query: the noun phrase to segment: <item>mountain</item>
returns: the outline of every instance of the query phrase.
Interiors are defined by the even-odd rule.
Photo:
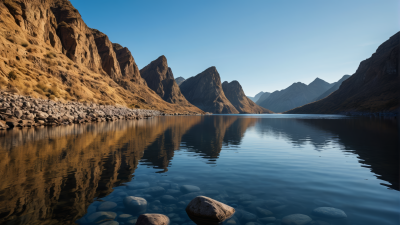
[[[400,94],[399,70],[399,52],[400,32],[398,32],[378,47],[375,53],[369,58],[361,62],[356,72],[349,78],[340,85],[339,89],[323,99],[286,112],[287,113],[321,113],[328,114],[335,113],[360,114],[383,113],[398,114]]]
[[[226,97],[223,90],[219,73],[215,67],[210,67],[201,73],[193,77],[191,77],[186,80],[180,86],[181,91],[188,101],[199,108],[206,112],[221,114],[237,114],[239,113],[236,109]]]
[[[258,104],[261,102],[262,102],[268,98],[271,94],[270,92],[264,92],[264,93],[260,95],[258,99],[255,101],[257,105]]]
[[[238,81],[235,80],[229,83],[226,81],[222,83],[222,87],[225,94],[225,95],[232,104],[239,112],[239,113],[248,114],[256,114],[269,113],[273,113],[273,112],[267,109],[265,109],[257,105],[251,100],[247,97],[246,97],[241,85]]]
[[[110,105],[119,105],[134,108],[157,109],[168,113],[179,112],[185,113],[190,112],[197,113],[202,111],[189,109],[176,104],[166,102],[147,86],[145,81],[141,78],[135,62],[129,50],[117,44],[110,41],[107,35],[97,30],[89,28],[85,23],[79,13],[68,0],[2,0],[0,4],[0,88],[11,92],[34,97],[59,101],[76,101]]]
[[[302,105],[312,102],[312,100],[319,96],[333,86],[320,78],[316,78],[315,80],[308,85],[303,83],[299,82],[293,84],[287,88],[280,91],[276,91],[272,93],[264,100],[260,102],[260,99],[257,104],[265,108],[267,108],[275,112],[284,112]]]
[[[148,86],[154,91],[164,100],[168,102],[180,105],[184,107],[190,108],[190,110],[195,111],[201,112],[201,110],[196,107],[188,102],[181,92],[179,87],[175,81],[171,68],[168,65],[166,57],[163,55],[158,58],[145,67],[140,70],[140,73],[142,77],[146,82]]]
[[[175,80],[179,87],[181,84],[182,83],[186,80],[183,78],[183,77],[179,77],[175,79]]]
[[[266,92],[261,92],[263,91],[260,92],[253,97],[249,96],[247,96],[248,98],[254,102],[256,102],[261,96],[262,95]]]
[[[319,96],[315,99],[312,101],[317,101],[322,99],[326,97],[335,91],[339,89],[340,86],[343,82],[344,81],[350,77],[350,75],[344,75],[340,80],[334,83],[333,82],[333,86],[325,92]]]

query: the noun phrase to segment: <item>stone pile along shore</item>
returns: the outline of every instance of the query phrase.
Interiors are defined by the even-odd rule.
[[[131,109],[124,107],[105,105],[100,105],[93,103],[89,103],[69,102],[65,103],[48,100],[38,99],[27,96],[23,96],[3,91],[0,91],[0,130],[17,127],[51,126],[64,125],[75,123],[80,123],[99,122],[121,120],[143,119],[155,116],[166,115],[166,114],[156,110],[135,109]]]

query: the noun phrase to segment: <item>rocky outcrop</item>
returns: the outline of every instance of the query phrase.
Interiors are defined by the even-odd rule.
[[[335,91],[338,90],[342,83],[350,77],[350,75],[344,75],[340,80],[334,83],[333,82],[333,86],[325,92],[319,96],[315,99],[313,100],[316,101],[320,100],[328,96]]]
[[[68,0],[6,0],[0,2],[0,18],[2,25],[0,29],[0,89],[29,96],[63,102],[70,101],[90,102],[98,104],[111,105],[120,105],[131,108],[154,109],[161,110],[168,113],[203,113],[196,107],[188,107],[166,102],[147,86],[142,78],[132,56],[127,48],[123,48],[116,44],[112,44],[106,35],[91,29],[86,25],[78,11],[71,4]]]
[[[247,97],[246,97],[244,92],[239,82],[237,81],[233,81],[229,83],[226,81],[222,83],[222,87],[225,94],[225,95],[232,104],[239,112],[239,113],[248,114],[258,114],[267,113],[271,113],[273,112],[269,110],[261,107],[257,105]]]
[[[119,63],[117,59],[116,54],[114,51],[113,45],[111,41],[109,40],[108,36],[101,32],[95,29],[91,29],[92,33],[94,37],[98,52],[101,58],[102,66],[103,70],[114,80],[119,80],[122,76]]]
[[[197,224],[201,225],[202,224],[206,224],[217,225],[223,222],[231,217],[235,213],[235,209],[227,205],[215,200],[208,197],[202,196],[198,196],[191,201],[186,208],[186,211],[191,220]]]
[[[146,86],[146,83],[144,79],[140,76],[140,72],[136,63],[131,53],[127,47],[123,47],[119,44],[115,43],[113,43],[113,48],[116,54],[117,59],[119,63],[120,69],[123,77],[127,79],[132,82],[137,83],[137,84]]]
[[[175,79],[175,80],[179,87],[181,84],[182,83],[186,80],[183,78],[183,77],[179,77]]]
[[[275,112],[284,112],[293,108],[307,104],[313,101],[317,97],[329,89],[332,85],[322,80],[322,79],[317,78],[308,85],[303,83],[299,82],[293,84],[287,88],[280,91],[276,91],[272,93],[263,101],[258,100],[257,104],[265,108],[267,108]]]
[[[235,114],[239,113],[236,109],[226,97],[223,90],[219,73],[215,67],[210,67],[201,73],[193,77],[188,78],[187,80],[180,85],[181,92],[186,98],[189,102],[206,112],[216,113],[223,114]]]
[[[375,53],[369,58],[361,62],[356,72],[349,78],[342,83],[339,89],[331,94],[327,97],[319,101],[305,105],[289,111],[286,113],[320,113],[324,114],[337,113],[345,113],[358,115],[380,113],[389,113],[398,114],[400,103],[399,74],[399,53],[400,31],[385,42],[379,46]]]
[[[124,107],[107,106],[94,104],[85,104],[74,102],[63,103],[39,99],[35,99],[30,97],[21,96],[0,91],[0,125],[0,129],[29,127],[42,126],[50,126],[65,125],[75,123],[102,122],[107,121],[113,121],[125,119],[138,119],[161,115],[161,112],[153,110],[149,110],[131,109]]]

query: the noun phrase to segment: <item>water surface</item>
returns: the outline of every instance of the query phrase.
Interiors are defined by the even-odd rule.
[[[400,224],[399,163],[399,134],[397,121],[325,115],[215,115],[203,116],[160,117],[147,120],[77,125],[44,128],[1,131],[0,136],[0,224],[86,224],[88,216],[97,211],[98,205],[105,201],[116,202],[118,206],[112,210],[118,215],[127,213],[122,200],[127,195],[142,195],[144,191],[130,189],[130,185],[141,182],[148,182],[150,186],[161,186],[167,189],[179,189],[182,184],[194,185],[202,189],[199,193],[216,199],[241,210],[256,214],[253,208],[261,202],[273,200],[278,203],[272,207],[262,203],[261,207],[268,208],[278,220],[287,215],[298,213],[309,215],[317,221],[310,211],[321,206],[330,206],[343,210],[349,217],[344,221],[325,221],[330,224],[373,225]],[[178,193],[175,197],[176,201],[171,204],[159,203],[160,196],[146,196],[148,203],[147,212],[168,214],[174,224],[183,224],[191,222],[183,210],[191,197]],[[236,222],[244,225],[246,221],[239,218]]]

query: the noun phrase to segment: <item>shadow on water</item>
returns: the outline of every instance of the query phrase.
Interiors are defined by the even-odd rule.
[[[95,199],[103,197],[111,193],[113,188],[131,180],[139,164],[155,168],[155,172],[167,172],[175,151],[184,148],[199,155],[210,163],[216,163],[223,146],[240,146],[244,135],[247,129],[254,126],[260,134],[283,138],[298,147],[311,142],[317,150],[323,151],[324,147],[332,141],[344,146],[344,150],[357,154],[363,166],[371,168],[378,178],[389,182],[389,187],[399,191],[399,173],[398,130],[396,124],[389,121],[361,120],[333,120],[271,119],[256,117],[230,116],[195,116],[193,117],[165,117],[139,121],[119,121],[111,123],[104,123],[45,128],[4,131],[0,133],[0,172],[1,176],[0,189],[0,224],[72,224],[86,213],[87,208]]]

